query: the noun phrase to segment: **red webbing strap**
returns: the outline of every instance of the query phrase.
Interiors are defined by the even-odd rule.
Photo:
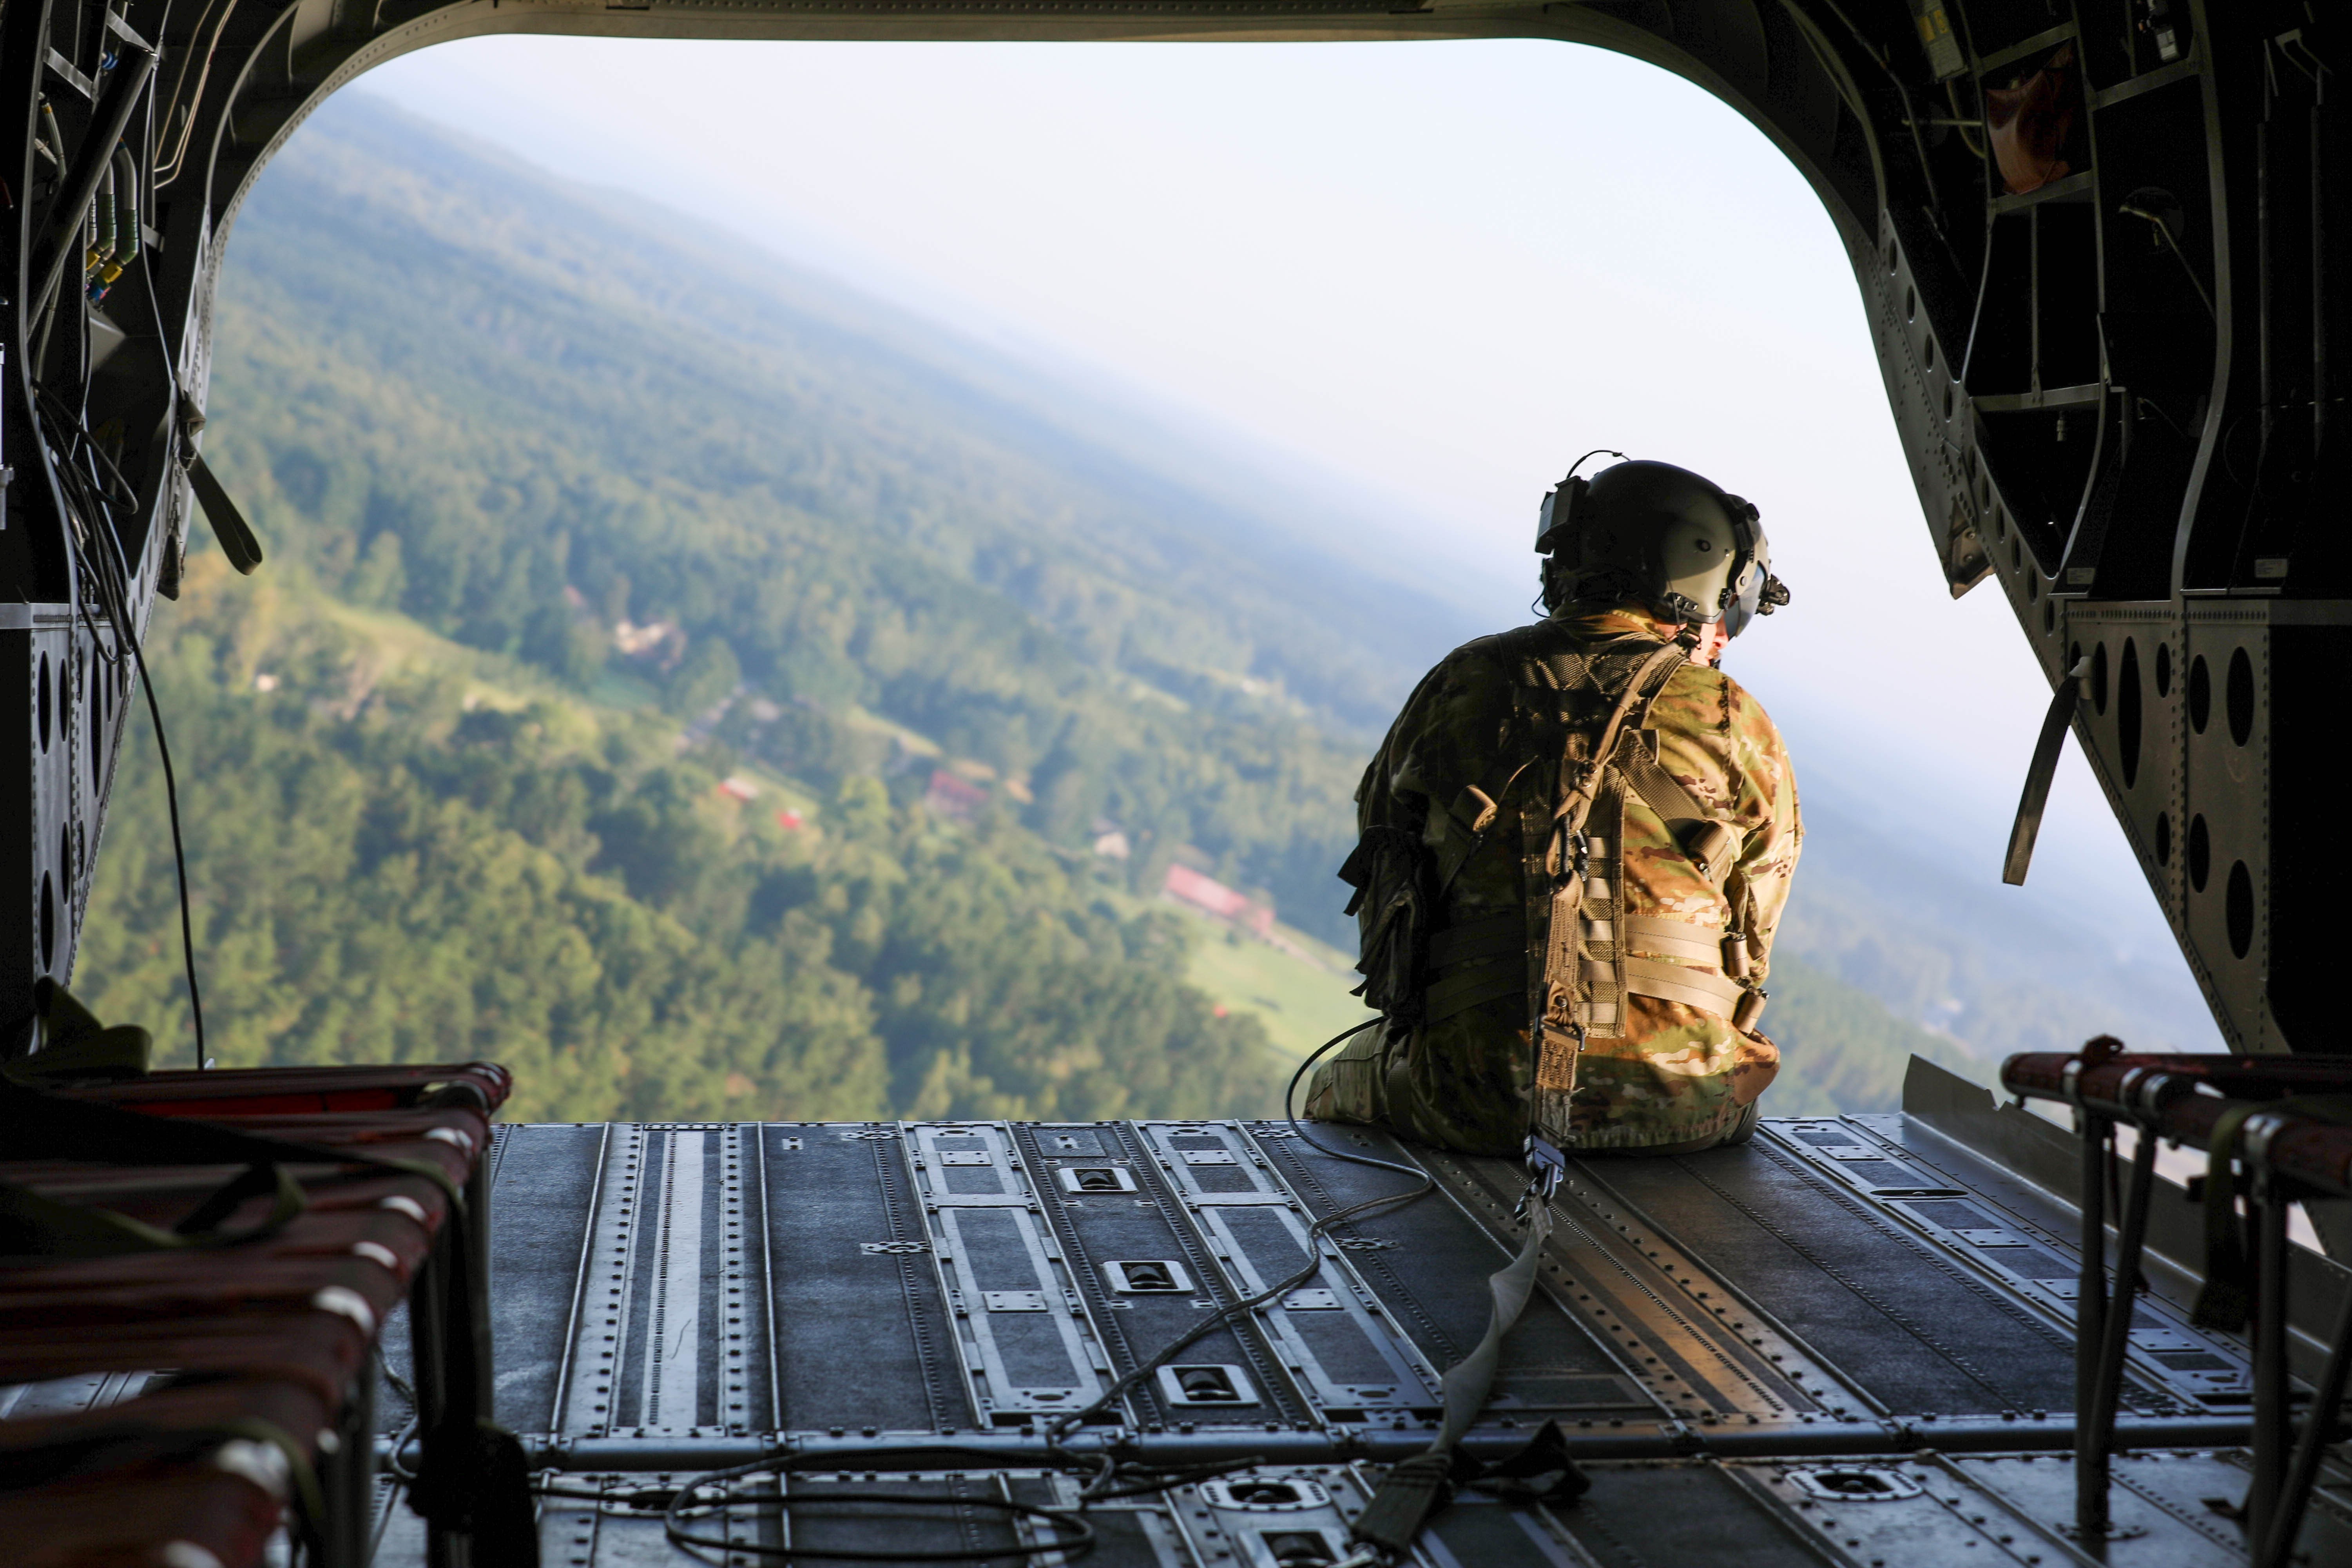
[[[146,1391],[123,1403],[94,1408],[13,1416],[0,1423],[0,1457],[19,1449],[44,1447],[112,1425],[134,1412],[141,1425],[165,1429],[211,1428],[231,1419],[259,1418],[290,1433],[316,1433],[330,1427],[337,1415],[337,1405],[303,1382],[274,1377],[256,1377],[215,1372],[194,1377],[170,1376],[152,1379]]]
[[[18,1184],[0,1184],[0,1254],[17,1257],[86,1258],[119,1253],[243,1245],[274,1235],[303,1209],[306,1195],[284,1168],[287,1164],[379,1167],[423,1176],[446,1190],[454,1209],[462,1207],[458,1184],[435,1162],[395,1159],[348,1146],[330,1147],[206,1121],[148,1117],[116,1107],[9,1084],[0,1086],[0,1154],[17,1160],[105,1161],[124,1165],[229,1164],[247,1166],[167,1231],[103,1208],[67,1204]],[[325,1129],[364,1142],[417,1136],[413,1123],[383,1117],[353,1127],[343,1123]],[[221,1224],[245,1199],[262,1190],[274,1190],[277,1203],[259,1225],[239,1231],[224,1230]],[[459,1128],[429,1131],[464,1155],[463,1169],[471,1171],[484,1141]],[[288,1131],[317,1131],[316,1122],[298,1122]]]
[[[512,1076],[499,1064],[478,1061],[459,1064],[156,1071],[131,1081],[60,1090],[75,1098],[122,1106],[146,1114],[220,1117],[396,1110],[413,1107],[436,1089],[463,1086],[479,1096],[484,1112],[496,1112],[511,1094]]]
[[[437,1225],[417,1220],[407,1209],[422,1206],[404,1202],[399,1206],[310,1210],[278,1235],[240,1258],[234,1277],[245,1289],[274,1271],[331,1268],[379,1269],[404,1290],[428,1257]],[[59,1262],[45,1261],[36,1267],[0,1269],[0,1300],[34,1293],[68,1294],[121,1288],[142,1287],[168,1275],[189,1271],[217,1279],[225,1272],[185,1254],[121,1254],[99,1258]],[[387,1311],[400,1299],[396,1292],[379,1304]],[[374,1305],[376,1293],[372,1286],[362,1291]]]
[[[135,1405],[106,1412],[113,1420],[83,1431],[53,1435],[47,1442],[0,1447],[0,1491],[26,1490],[82,1474],[160,1460],[192,1459],[214,1453],[236,1440],[265,1445],[285,1459],[288,1483],[303,1519],[314,1527],[325,1519],[323,1495],[305,1446],[274,1423],[252,1415],[228,1416],[203,1426],[161,1426],[138,1418]]]
[[[215,1374],[283,1382],[304,1388],[330,1409],[340,1409],[351,1379],[365,1360],[372,1341],[351,1318],[321,1310],[295,1315],[281,1312],[227,1319],[189,1320],[184,1318],[111,1326],[101,1331],[57,1327],[0,1331],[0,1379],[12,1383],[29,1383],[97,1373],[139,1373],[167,1366],[189,1374]]]
[[[2308,1058],[2124,1053],[2098,1058],[2070,1051],[2014,1054],[2004,1061],[2000,1076],[2005,1089],[2032,1098],[2070,1101],[2066,1081],[2067,1069],[2080,1063],[2074,1089],[2084,1100],[2123,1110],[2117,1097],[2126,1079],[2137,1069],[2151,1069],[2210,1087],[2231,1098],[2266,1100],[2298,1094],[2352,1092],[2352,1057]]]
[[[447,1189],[452,1201],[463,1205],[457,1184],[437,1166],[262,1135],[231,1126],[185,1119],[145,1116],[125,1109],[14,1085],[0,1085],[0,1158],[14,1160],[61,1159],[134,1165],[181,1164],[274,1165],[278,1163],[377,1166],[425,1176]]]
[[[45,1561],[77,1563],[153,1563],[163,1543],[183,1542],[226,1565],[262,1563],[267,1543],[280,1528],[282,1504],[247,1470],[224,1468],[216,1457],[201,1461],[166,1460],[71,1477],[56,1484],[23,1492],[0,1492],[0,1542],[39,1542]]]
[[[24,1186],[0,1181],[0,1257],[37,1257],[46,1259],[105,1258],[122,1254],[237,1247],[273,1237],[302,1211],[307,1199],[282,1167],[256,1164],[222,1184],[169,1230],[108,1208],[64,1203]],[[276,1198],[268,1214],[254,1226],[231,1229],[223,1223],[249,1198],[267,1190]]]
[[[101,1206],[165,1229],[180,1222],[194,1204],[221,1184],[218,1165],[137,1167],[97,1166],[61,1162],[0,1164],[0,1177],[62,1202]],[[450,1210],[446,1185],[407,1172],[382,1172],[368,1166],[323,1167],[295,1168],[309,1180],[307,1214],[378,1207],[407,1213],[431,1234],[438,1234]],[[457,1151],[437,1143],[399,1145],[398,1152],[457,1167]]]
[[[310,1164],[378,1167],[426,1176],[444,1189],[449,1201],[451,1237],[445,1252],[450,1300],[464,1308],[478,1299],[461,1187],[436,1165],[271,1137],[219,1123],[142,1114],[120,1107],[9,1086],[0,1089],[0,1156],[22,1159],[109,1160],[135,1164]],[[475,1334],[483,1325],[469,1323],[451,1333],[450,1399],[441,1420],[424,1435],[425,1460],[411,1504],[440,1529],[473,1535],[481,1560],[536,1568],[537,1537],[526,1466],[518,1441],[486,1420],[478,1405]],[[387,1142],[414,1129],[388,1117],[377,1131]],[[464,1168],[471,1171],[487,1149],[479,1142],[465,1150]],[[372,1342],[378,1321],[363,1336]]]
[[[51,1282],[46,1268],[0,1270],[0,1331],[101,1331],[111,1324],[330,1310],[351,1318],[369,1341],[401,1298],[395,1276],[374,1261],[356,1257],[257,1257],[240,1258],[235,1268],[219,1267],[205,1259],[170,1256],[131,1260],[148,1265],[139,1275],[95,1279],[78,1268],[66,1279]]]

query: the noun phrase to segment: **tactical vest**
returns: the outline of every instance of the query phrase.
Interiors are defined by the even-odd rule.
[[[1538,1052],[1533,1084],[1563,1115],[1584,1040],[1622,1037],[1628,995],[1646,995],[1715,1013],[1743,1032],[1754,1027],[1765,997],[1749,981],[1745,890],[1735,873],[1742,839],[1736,828],[1708,814],[1658,763],[1655,731],[1644,727],[1650,705],[1687,656],[1685,646],[1633,635],[1565,647],[1558,626],[1545,622],[1473,645],[1514,671],[1511,721],[1487,776],[1432,813],[1423,834],[1381,824],[1369,827],[1340,875],[1359,889],[1348,910],[1361,921],[1365,1002],[1386,1015],[1391,1034],[1437,1024],[1483,1004],[1521,994]],[[1625,915],[1622,857],[1624,811],[1630,797],[1652,810],[1700,873],[1727,899],[1730,922]],[[1521,860],[1523,909],[1441,926],[1454,878],[1499,833],[1516,829]]]

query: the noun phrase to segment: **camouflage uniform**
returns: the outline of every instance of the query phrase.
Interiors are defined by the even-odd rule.
[[[1768,1039],[1736,1030],[1723,1011],[1647,994],[1622,994],[1587,1012],[1608,1022],[1591,1028],[1581,1050],[1545,976],[1554,879],[1546,865],[1563,755],[1588,757],[1629,668],[1675,633],[1641,610],[1585,607],[1457,649],[1414,692],[1368,769],[1358,794],[1364,846],[1343,875],[1362,882],[1366,855],[1383,842],[1415,847],[1412,884],[1389,901],[1423,902],[1428,934],[1384,953],[1375,908],[1365,908],[1367,999],[1390,1016],[1316,1072],[1307,1108],[1316,1116],[1387,1126],[1410,1138],[1474,1152],[1517,1153],[1533,1111],[1545,1132],[1575,1150],[1637,1150],[1687,1143],[1728,1132],[1775,1076],[1780,1054]],[[1717,669],[1683,663],[1626,722],[1633,737],[1706,816],[1729,830],[1709,878],[1664,818],[1631,790],[1604,791],[1586,826],[1596,853],[1622,851],[1615,925],[1579,923],[1586,936],[1661,929],[1717,944],[1726,928],[1747,934],[1751,984],[1761,981],[1802,839],[1793,774],[1777,728],[1744,689]],[[1646,973],[1668,976],[1694,967],[1719,992],[1722,951],[1692,942],[1653,948]],[[1530,1020],[1550,1005],[1541,1065],[1530,1045]],[[1468,945],[1448,939],[1484,927]],[[1433,1005],[1450,989],[1455,1011]]]

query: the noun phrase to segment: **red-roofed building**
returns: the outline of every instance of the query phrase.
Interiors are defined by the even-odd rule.
[[[1180,864],[1170,865],[1162,888],[1167,896],[1244,929],[1262,939],[1271,939],[1276,911],[1213,879]]]
[[[990,799],[986,790],[944,769],[939,769],[931,774],[924,798],[925,805],[933,815],[960,822],[969,822]]]

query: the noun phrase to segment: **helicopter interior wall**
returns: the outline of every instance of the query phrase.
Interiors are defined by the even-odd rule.
[[[1131,8],[1110,0],[1045,15],[950,3],[918,16],[795,5],[580,10],[532,5],[352,8],[313,2],[268,14],[223,7],[205,41],[205,82],[181,127],[189,160],[156,213],[158,252],[120,301],[131,346],[153,320],[179,382],[149,353],[117,345],[90,376],[88,418],[140,433],[121,465],[134,498],[114,525],[125,546],[121,638],[173,569],[187,500],[173,474],[205,382],[211,296],[227,228],[256,173],[313,104],[373,65],[436,41],[501,31],[713,37],[1556,38],[1619,50],[1676,72],[1726,100],[1776,141],[1822,197],[1853,259],[1922,509],[1954,593],[1996,577],[2050,680],[2100,653],[2119,667],[2130,622],[2189,674],[2190,721],[2161,767],[2124,766],[2120,718],[2095,702],[2074,727],[2229,1039],[2244,1049],[2329,1048],[2299,1004],[2273,1006],[2269,976],[2303,972],[2316,923],[2282,899],[2302,888],[2271,825],[2280,780],[2265,759],[2292,716],[2271,701],[2282,633],[2305,626],[2333,663],[2352,616],[2339,611],[2323,480],[2342,452],[2326,439],[2328,343],[2352,312],[2329,306],[2347,269],[2329,264],[2345,196],[2324,175],[2345,139],[2339,110],[2316,93],[2326,44],[2319,23],[2265,36],[2252,18],[2206,13],[2152,29],[2104,5],[2053,30],[2037,7],[1948,5],[1950,38],[1920,34],[1910,5],[1633,5],[1549,9],[1445,4],[1407,16],[1344,3]],[[92,675],[65,702],[85,761],[69,791],[57,758],[9,782],[8,910],[6,1011],[22,1019],[37,976],[69,973],[125,704]],[[69,0],[0,19],[0,122],[18,127],[24,188],[34,192],[36,106],[47,93],[73,138],[113,103],[102,59],[147,58],[131,12],[101,24]],[[7,548],[25,625],[0,634],[9,723],[31,741],[38,669],[93,669],[69,616],[38,607],[71,604],[67,496],[55,471],[16,486]],[[10,451],[39,450],[30,386],[33,332],[19,284],[10,337]],[[2244,663],[2244,724],[2199,724],[2194,673]],[[70,312],[57,344],[88,366],[109,344],[87,312]],[[26,203],[13,245],[18,272],[60,248]],[[1981,100],[1983,135],[1921,109],[1938,89]],[[2126,255],[2124,232],[2154,238],[2176,268]],[[2257,203],[2263,181],[2310,201]],[[2022,226],[2026,264],[2011,273],[2011,232]],[[2260,133],[2271,116],[2303,128],[2294,136]],[[190,59],[194,34],[155,40]],[[2181,315],[2186,280],[2207,318]]]
[[[1428,16],[1432,36],[1570,36],[1641,53],[1698,80],[1736,83],[1760,26],[1770,80],[1743,108],[1806,160],[1855,258],[1895,416],[1949,586],[1997,580],[2053,684],[2083,673],[2072,723],[2234,1044],[2336,1050],[2312,779],[2326,776],[2325,710],[2352,645],[2338,557],[2300,542],[2335,524],[2323,369],[2345,319],[2326,169],[2344,139],[2308,37],[2197,5],[2144,46],[2119,5],[2088,5],[2054,35],[2040,5],[1952,6],[1977,34],[1915,61],[1910,5],[1724,5]],[[1168,1454],[1307,1455],[1135,1510],[1103,1561],[1338,1564],[1374,1460],[1409,1453],[1440,1415],[1438,1376],[1480,1323],[1476,1268],[1508,1255],[1517,1174],[1500,1163],[1430,1157],[1436,1197],[1322,1243],[1307,1229],[1365,1180],[1279,1123],[520,1125],[500,1131],[491,1202],[501,1349],[539,1462],[591,1479],[541,1527],[572,1563],[667,1560],[646,1497],[792,1430],[803,1454],[905,1418],[892,1440],[985,1442],[992,1495],[1067,1499],[1040,1437],[1054,1418],[1210,1310],[1304,1263],[1314,1284],[1234,1320],[1208,1358],[1139,1384],[1123,1426]],[[1424,1561],[1632,1562],[1641,1530],[1688,1562],[1731,1553],[1675,1532],[1729,1516],[1738,1561],[2063,1560],[2066,1473],[2032,1452],[2059,1449],[2077,1279],[2064,1203],[1909,1116],[1780,1121],[1743,1149],[1572,1174],[1494,1445],[1543,1415],[1590,1442],[1600,1480],[1581,1512],[1471,1503],[1438,1525]],[[0,783],[1,1010],[26,1016],[37,978],[68,972],[131,690],[123,647],[175,571],[215,281],[235,203],[301,114],[364,64],[481,20],[305,6],[222,22],[224,82],[193,126],[203,177],[158,211],[157,258],[120,306],[131,323],[95,378],[59,393],[99,343],[79,303],[45,325],[43,273],[80,248],[82,213],[49,211],[113,150],[103,58],[136,59],[104,15],[16,4],[0,16],[0,117],[15,146],[4,440],[16,471],[0,555],[0,715],[23,762]],[[2191,1321],[2185,1278],[2160,1276],[2125,1323],[2128,1536],[2108,1562],[2237,1561],[2248,1363],[2236,1341]],[[1923,126],[1910,88],[1967,76],[1969,89],[2082,114],[2001,164]],[[1014,34],[1003,13],[825,19],[775,14],[632,13],[626,28],[724,36]],[[1386,13],[1202,7],[1200,34],[1303,37],[1410,31]],[[1105,3],[1016,35],[1168,37],[1185,27]],[[2026,214],[2027,264],[1990,315],[1972,248]],[[843,1377],[842,1321],[877,1301],[878,1393]],[[120,484],[66,470],[97,416],[123,422]],[[2347,1554],[2341,1476],[2331,1469],[2305,1525],[2315,1562]],[[72,93],[59,177],[34,181],[37,103]],[[755,1497],[737,1513],[748,1545],[864,1522],[813,1524]],[[1997,391],[1969,377],[2005,321],[2027,346]],[[2084,300],[2132,301],[2148,308],[2102,321],[2096,381],[2084,374]],[[514,10],[500,28],[618,28],[608,14]],[[2308,216],[2263,220],[2253,193],[2267,179],[2310,193]],[[1000,1530],[1003,1510],[961,1524],[963,1545],[1052,1548]],[[2174,258],[2178,278],[2120,252],[2119,232]],[[941,1470],[907,1484],[954,1490],[971,1479]],[[2309,132],[2272,153],[2265,122]]]

